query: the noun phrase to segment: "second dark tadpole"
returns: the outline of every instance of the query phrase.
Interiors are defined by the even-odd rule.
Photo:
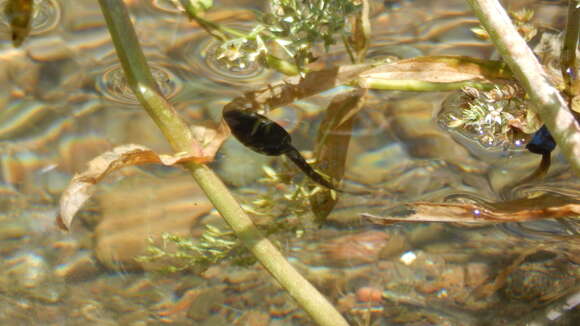
[[[555,149],[556,145],[555,141],[544,124],[533,136],[531,140],[526,147],[530,152],[542,155],[548,155]]]
[[[234,136],[245,146],[259,153],[272,156],[286,155],[295,164],[311,179],[317,183],[333,190],[340,191],[310,166],[299,152],[291,143],[291,136],[278,124],[264,116],[254,112],[234,109],[230,109],[223,113],[223,117],[230,128]]]

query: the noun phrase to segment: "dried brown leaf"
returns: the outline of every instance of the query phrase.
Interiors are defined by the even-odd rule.
[[[512,78],[511,74],[504,64],[498,61],[484,60],[466,57],[456,56],[428,56],[424,57],[418,57],[402,60],[392,63],[382,65],[360,74],[361,80],[361,86],[364,87],[364,79],[381,80],[408,80],[439,83],[450,83],[477,80],[485,80],[501,78]]]
[[[259,90],[248,92],[232,101],[225,106],[223,110],[240,109],[249,110],[271,109],[292,103],[296,100],[308,97],[322,92],[344,84],[359,77],[361,73],[372,68],[372,64],[359,64],[357,65],[344,65],[316,71],[312,71],[303,76],[293,76],[282,81],[270,84]]]
[[[230,135],[230,131],[223,119],[217,126],[211,122],[199,122],[191,127],[192,134],[194,138],[201,147],[196,149],[194,153],[199,158],[205,158],[197,163],[205,163],[213,161],[214,157],[221,146]]]
[[[63,193],[60,199],[60,213],[57,219],[57,223],[62,230],[69,230],[75,215],[85,202],[91,197],[95,190],[95,186],[110,173],[124,167],[145,164],[161,164],[169,166],[187,162],[204,163],[211,161],[219,148],[230,132],[223,122],[216,128],[199,125],[192,128],[194,136],[202,146],[193,148],[192,153],[179,153],[172,155],[158,154],[145,146],[132,144],[116,147],[111,151],[103,153],[89,162],[88,167],[84,172],[75,175]]]
[[[390,224],[394,222],[441,222],[474,223],[518,222],[542,219],[567,217],[580,215],[580,202],[573,199],[566,200],[546,194],[535,198],[514,200],[501,202],[490,205],[481,205],[461,203],[440,203],[418,202],[406,204],[391,210],[386,216],[380,216],[364,213],[363,217],[368,218],[371,222],[379,224]]]

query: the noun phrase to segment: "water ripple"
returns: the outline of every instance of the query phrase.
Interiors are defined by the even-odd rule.
[[[246,62],[242,67],[228,64],[225,58],[219,58],[216,53],[221,43],[213,38],[208,38],[197,42],[191,42],[183,48],[182,56],[193,71],[201,76],[205,76],[215,82],[238,86],[247,87],[249,88],[267,83],[273,77],[273,72],[264,68],[257,62]]]
[[[97,90],[106,98],[113,101],[125,104],[139,104],[134,94],[128,84],[121,66],[118,64],[114,64],[106,69],[104,73],[97,78],[96,85]],[[182,82],[171,70],[163,66],[151,62],[150,66],[151,72],[162,94],[168,99],[174,97],[182,88]]]

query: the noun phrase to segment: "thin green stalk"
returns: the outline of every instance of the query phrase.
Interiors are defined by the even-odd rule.
[[[273,55],[267,54],[265,57],[265,62],[266,66],[275,70],[282,73],[287,76],[294,76],[299,74],[300,72],[299,68],[295,65],[285,60],[283,60]],[[303,72],[306,73],[310,70],[305,68]]]
[[[490,83],[470,81],[456,82],[431,82],[416,80],[389,80],[381,78],[361,78],[360,80],[355,82],[362,87],[370,89],[385,90],[413,91],[420,92],[432,92],[443,91],[458,90],[468,86],[482,90],[490,90],[494,88],[495,84]]]
[[[336,309],[301,275],[288,262],[272,243],[266,238],[261,233],[241,208],[227,188],[208,166],[201,164],[189,163],[185,165],[212,203],[235,232],[239,238],[249,249],[266,269],[288,292],[298,303],[314,320],[318,325],[331,326],[343,326],[348,324]],[[149,70],[146,60],[140,47],[126,8],[121,0],[99,0],[101,8],[130,87],[136,95],[140,102],[162,131],[176,152],[188,151],[192,145],[194,141],[189,128],[181,119],[176,112],[160,93]]]
[[[494,43],[498,51],[511,70],[529,95],[534,104],[533,109],[538,113],[574,170],[576,174],[580,176],[580,126],[570,111],[558,90],[550,83],[544,70],[532,51],[527,45],[524,39],[518,33],[505,10],[497,0],[467,0]]]
[[[574,0],[569,0],[567,20],[564,42],[561,55],[561,69],[564,81],[566,86],[566,90],[570,96],[579,95],[577,94],[573,94],[572,88],[573,90],[572,84],[580,82],[580,76],[576,76],[578,68],[576,55],[580,34],[580,8],[578,7],[578,2]]]

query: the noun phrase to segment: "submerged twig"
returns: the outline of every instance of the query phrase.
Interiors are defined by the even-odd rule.
[[[502,57],[509,66],[511,70],[529,95],[534,104],[533,108],[540,116],[576,173],[580,176],[580,125],[575,119],[563,98],[558,91],[549,81],[547,75],[532,51],[514,27],[507,13],[497,0],[468,0],[476,15],[489,34]]]
[[[239,238],[256,257],[265,268],[288,292],[309,315],[320,325],[334,326],[349,325],[334,307],[300,274],[289,263],[278,250],[256,227],[234,198],[227,188],[211,169],[204,164],[187,163],[183,164],[190,172],[212,203],[224,218]],[[126,8],[121,0],[99,0],[110,33],[129,85],[141,104],[162,130],[164,134],[176,152],[187,152],[194,140],[189,128],[159,92],[151,75]]]

